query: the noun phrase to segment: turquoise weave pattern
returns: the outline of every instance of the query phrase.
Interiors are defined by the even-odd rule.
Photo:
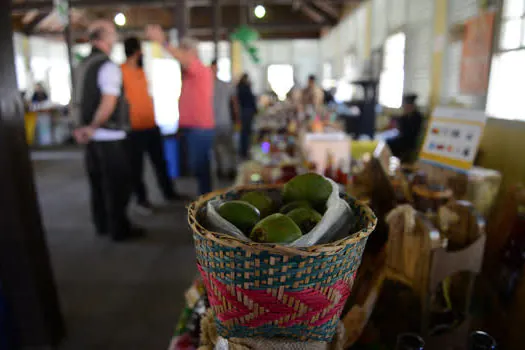
[[[245,322],[273,312],[271,304],[263,307],[254,305],[262,305],[259,301],[247,298],[243,291],[250,295],[267,292],[279,299],[284,295],[283,304],[293,305],[296,318],[304,317],[305,313],[315,310],[315,306],[307,306],[297,300],[290,301],[287,295],[300,295],[314,291],[316,296],[325,296],[331,306],[325,309],[341,308],[345,301],[339,299],[339,294],[331,289],[336,285],[344,284],[351,287],[360,264],[370,228],[370,222],[375,221],[373,214],[352,198],[342,193],[341,197],[346,200],[353,210],[356,220],[353,233],[368,233],[355,240],[342,240],[340,247],[313,254],[282,254],[267,245],[252,250],[241,246],[235,247],[220,243],[220,240],[210,239],[200,233],[194,233],[194,238],[198,265],[204,279],[208,279],[207,284],[213,291],[207,290],[209,298],[220,301],[220,305],[211,305],[216,314],[241,314],[243,309],[247,309],[247,314],[239,317],[216,317],[218,334],[225,338],[235,338],[260,337],[267,338],[280,337],[300,341],[331,341],[336,331],[340,315],[340,311],[320,325],[318,321],[324,316],[322,308],[318,315],[291,325],[284,326],[290,319],[289,315],[280,320],[278,315],[270,322],[254,327],[247,326]],[[240,193],[234,190],[219,196],[228,199],[238,198]],[[228,288],[228,295],[224,297],[224,288],[218,291],[214,285],[218,282]],[[283,306],[276,303],[276,309]],[[231,298],[235,298],[235,303],[231,302]],[[253,309],[253,314],[248,314]]]

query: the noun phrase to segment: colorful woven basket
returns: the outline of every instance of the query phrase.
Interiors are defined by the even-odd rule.
[[[265,338],[280,337],[302,341],[310,340],[331,341],[335,333],[341,312],[350,293],[368,236],[374,230],[377,220],[371,209],[344,194],[340,194],[353,209],[357,221],[355,233],[337,242],[301,249],[277,245],[242,241],[228,235],[208,231],[201,225],[207,201],[218,197],[227,199],[236,198],[243,192],[257,190],[275,190],[281,187],[273,185],[259,185],[239,187],[221,192],[211,193],[200,198],[189,206],[188,220],[193,231],[199,270],[206,284],[209,301],[215,315],[218,333],[225,338],[261,337]]]

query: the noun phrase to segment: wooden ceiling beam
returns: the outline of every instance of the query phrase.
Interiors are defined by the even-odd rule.
[[[257,24],[250,26],[262,34],[267,33],[298,33],[302,32],[315,33],[318,35],[323,26],[314,23],[304,24],[298,24],[283,23],[279,24]],[[188,29],[188,34],[195,37],[210,36],[213,34],[213,27],[196,27]],[[119,29],[119,33],[122,35],[133,35],[142,36],[144,32],[144,28],[140,27],[124,27]],[[219,31],[223,37],[234,30],[236,26],[222,26]],[[86,32],[77,30],[72,32],[75,39],[80,39],[86,36]],[[61,32],[56,32],[39,32],[38,35],[55,35],[63,33]]]
[[[50,13],[43,12],[39,12],[35,17],[31,19],[31,21],[24,25],[23,32],[27,35],[29,35],[33,33],[36,28],[49,14]]]
[[[315,0],[311,2],[315,7],[329,15],[333,18],[335,19],[339,19],[340,15],[341,15],[339,10],[332,4],[323,0]]]
[[[71,8],[78,8],[106,7],[116,5],[135,6],[163,7],[176,5],[182,0],[71,0]],[[53,0],[29,0],[22,2],[12,4],[12,12],[15,13],[25,12],[33,9],[49,11],[53,9]],[[188,0],[188,6],[193,7],[205,7],[213,5],[213,0]],[[291,5],[295,0],[259,0],[258,3],[269,5]],[[361,0],[319,0],[320,3],[331,5],[341,5],[363,1]],[[222,0],[221,5],[238,5],[240,1],[236,0]]]
[[[326,19],[323,15],[318,12],[303,1],[297,1],[292,4],[293,8],[300,11],[301,12],[313,21],[317,23],[323,23],[327,20]]]

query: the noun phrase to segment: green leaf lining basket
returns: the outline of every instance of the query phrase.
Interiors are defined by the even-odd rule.
[[[347,237],[335,242],[301,249],[279,245],[243,241],[228,235],[209,231],[202,226],[207,201],[217,198],[230,199],[238,198],[243,192],[257,190],[267,191],[280,189],[283,185],[257,185],[239,187],[202,196],[189,206],[188,220],[193,231],[198,267],[206,286],[210,305],[214,312],[218,333],[225,338],[239,338],[258,337],[267,338],[280,337],[301,341],[331,341],[335,333],[339,318],[352,287],[368,237],[375,228],[377,220],[371,209],[345,194],[340,194],[352,208],[356,218],[355,232]]]

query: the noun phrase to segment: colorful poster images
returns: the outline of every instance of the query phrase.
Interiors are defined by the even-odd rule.
[[[486,120],[485,112],[479,111],[462,109],[458,108],[439,107],[434,110],[430,121],[425,139],[420,155],[420,160],[440,166],[462,171],[468,171],[472,166],[479,147]]]

